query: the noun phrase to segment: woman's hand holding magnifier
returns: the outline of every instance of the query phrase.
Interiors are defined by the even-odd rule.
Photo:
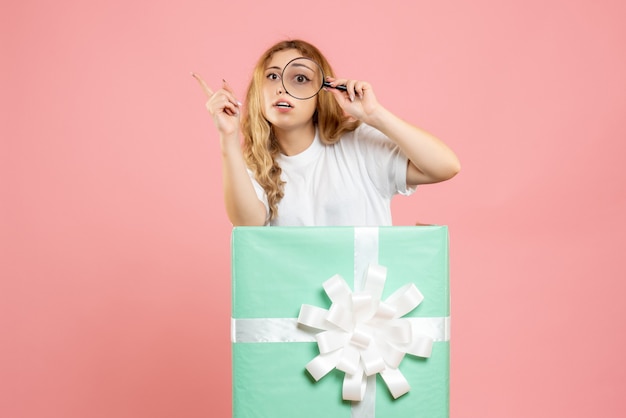
[[[240,121],[240,108],[241,104],[237,99],[233,91],[228,84],[224,80],[222,88],[214,92],[210,89],[204,80],[200,76],[195,73],[190,73],[198,82],[207,97],[206,108],[212,116],[217,129],[221,135],[225,136],[238,133]]]
[[[372,118],[376,117],[377,112],[383,108],[377,100],[370,84],[364,81],[344,79],[338,79],[327,77],[326,80],[332,88],[325,88],[327,92],[332,93],[339,104],[350,116],[369,124],[373,123]],[[335,86],[345,86],[345,91],[336,89]]]

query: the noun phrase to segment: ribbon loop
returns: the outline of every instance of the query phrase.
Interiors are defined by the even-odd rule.
[[[351,296],[351,289],[345,281],[340,275],[336,274],[323,283],[323,287],[330,299],[334,303],[341,303]]]
[[[392,306],[396,309],[396,317],[401,317],[412,311],[414,309],[421,303],[424,297],[414,284],[410,283],[397,290],[384,301],[386,303]]]
[[[407,349],[406,352],[415,356],[424,357],[430,357],[432,351],[433,343],[433,339],[430,337],[422,335],[418,336],[415,336],[411,344]]]
[[[321,354],[316,357],[305,366],[306,369],[316,381],[317,381],[334,369],[341,354],[340,350],[325,354]]]
[[[386,275],[387,269],[383,266],[373,264],[369,264],[366,274],[365,282],[364,291],[369,294],[376,299],[379,300],[381,299],[386,279]]]
[[[329,310],[326,319],[329,322],[337,326],[343,330],[349,332],[353,330],[354,326],[353,316],[353,312],[351,308],[351,303],[347,304],[338,304],[334,303]]]
[[[408,382],[402,373],[397,369],[387,368],[380,373],[394,399],[396,399],[406,393],[410,390],[410,386]]]
[[[347,337],[346,333],[334,330],[329,330],[316,334],[315,337],[321,354],[323,354],[331,352],[343,347],[346,343]]]
[[[306,326],[318,329],[327,329],[329,324],[326,320],[328,314],[328,310],[314,306],[310,305],[302,304],[300,312],[298,318],[298,323]]]
[[[348,345],[343,350],[342,355],[337,364],[336,368],[339,370],[351,375],[356,373],[359,369],[359,353],[357,349],[352,346]]]
[[[343,384],[342,395],[344,400],[357,401],[361,401],[363,400],[366,388],[366,379],[363,371],[359,369],[357,372],[351,375],[346,373]]]

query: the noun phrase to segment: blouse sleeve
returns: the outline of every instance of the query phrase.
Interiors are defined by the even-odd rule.
[[[415,191],[415,187],[409,187],[406,182],[408,163],[408,159],[398,146],[381,132],[374,128],[365,124],[361,124],[355,133],[356,137],[355,139],[360,149],[367,172],[375,186],[382,195],[391,198],[394,194],[410,195]]]

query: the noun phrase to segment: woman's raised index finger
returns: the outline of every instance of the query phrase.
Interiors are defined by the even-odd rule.
[[[213,94],[214,94],[212,90],[208,87],[204,80],[198,75],[196,73],[192,72],[191,74],[198,82],[209,99]]]

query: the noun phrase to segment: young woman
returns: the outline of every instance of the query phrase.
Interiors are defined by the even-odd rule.
[[[215,93],[194,73],[209,98],[205,105],[213,118],[221,142],[224,197],[227,213],[233,225],[320,226],[379,226],[392,224],[390,202],[395,194],[410,195],[419,184],[440,182],[452,178],[460,169],[459,161],[453,151],[437,138],[395,116],[378,102],[371,85],[364,81],[336,78],[327,60],[316,47],[302,40],[286,40],[271,46],[260,58],[255,68],[247,93],[244,107],[226,83]],[[285,66],[297,57],[306,57],[318,63],[326,77],[327,85],[314,97],[297,100],[286,92],[282,77]],[[243,147],[240,141],[240,129],[243,134]],[[305,77],[298,76],[305,82],[311,81]]]

